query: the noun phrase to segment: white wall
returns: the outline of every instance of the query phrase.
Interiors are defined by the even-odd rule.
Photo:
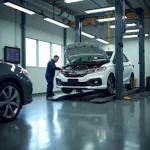
[[[21,37],[20,18],[21,13],[10,8],[4,6],[0,11],[0,58],[3,58],[3,50],[4,46],[16,46],[21,47]],[[35,39],[39,40],[56,44],[59,44],[63,46],[63,28],[56,26],[45,21],[43,21],[42,17],[35,15],[33,16],[27,15],[27,28],[26,37]],[[33,83],[34,89],[33,93],[42,93],[46,92],[46,87],[45,74],[46,68],[36,67],[27,67],[30,77]],[[67,36],[68,34],[67,40],[67,44],[72,44],[75,42],[75,38],[73,29],[67,29]],[[54,91],[56,91],[61,90],[56,88],[56,84],[54,84]],[[62,56],[64,56],[64,54],[62,51]],[[63,58],[61,62],[64,62]]]
[[[135,66],[134,68],[135,76],[137,79],[137,85],[139,85],[139,63],[138,65],[139,61],[139,44],[138,39],[132,39],[128,40],[124,40],[124,46],[123,51],[124,53],[128,58],[134,65]],[[149,67],[150,67],[149,63],[150,49],[150,38],[145,38],[145,76],[150,76],[150,71]],[[110,46],[110,50],[115,50],[115,45],[113,42]],[[104,45],[106,46],[103,46],[104,51],[105,50],[108,50],[108,46]]]

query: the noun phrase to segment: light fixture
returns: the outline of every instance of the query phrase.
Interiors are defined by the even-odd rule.
[[[122,37],[127,38],[135,38],[139,36],[137,35],[125,35]]]
[[[68,3],[73,3],[82,1],[84,0],[66,0],[63,2]]]
[[[134,23],[130,23],[132,24],[126,24],[127,27],[133,27],[137,25]],[[111,25],[110,28],[115,28],[115,25]]]
[[[113,11],[115,10],[115,7],[109,7],[105,8],[97,9],[85,10],[85,13],[89,14],[92,13],[104,12]]]
[[[44,18],[44,20],[54,24],[60,26],[64,28],[69,28],[69,26],[59,22],[50,18]]]
[[[144,35],[147,37],[149,36],[149,33]]]
[[[127,38],[137,38],[139,36],[137,35],[125,35],[122,37]],[[150,34],[145,34],[145,37],[148,37],[149,35]]]
[[[113,21],[115,20],[115,17],[111,17],[113,18],[109,18],[99,19],[96,21],[100,22],[104,22]],[[127,19],[126,15],[125,18],[126,19]],[[123,17],[124,17],[124,16],[123,15]]]
[[[131,30],[126,30],[126,33],[130,33],[139,32],[139,29],[135,29]]]
[[[84,36],[91,38],[95,38],[96,37],[92,35],[84,32],[83,31],[80,33]]]
[[[32,11],[22,7],[10,2],[4,2],[3,4],[10,7],[18,10],[31,15],[35,14],[36,13]]]
[[[98,38],[96,40],[100,42],[105,44],[109,44],[110,43],[102,39]]]

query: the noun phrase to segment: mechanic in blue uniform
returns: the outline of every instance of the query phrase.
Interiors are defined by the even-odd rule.
[[[59,58],[59,57],[60,56],[56,55],[52,58],[54,59],[52,59],[48,62],[45,76],[47,83],[47,99],[53,96],[54,96],[53,90],[53,86],[54,82],[53,84],[55,73],[56,70],[60,70],[63,68],[56,67],[55,63],[58,62]]]

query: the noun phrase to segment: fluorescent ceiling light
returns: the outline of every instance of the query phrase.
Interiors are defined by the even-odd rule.
[[[103,22],[114,21],[115,19],[115,17],[111,17],[113,18],[110,18],[98,19],[98,22]],[[126,15],[125,18],[126,19],[127,19]]]
[[[35,14],[36,13],[27,9],[17,5],[10,2],[4,2],[4,6],[5,5],[18,10],[31,15]]]
[[[105,44],[109,44],[110,43],[102,39],[98,38],[99,39],[95,39],[98,41]]]
[[[126,35],[122,37],[126,38],[135,38],[139,36],[137,35]]]
[[[139,29],[136,29],[132,30],[127,30],[126,33],[130,33],[139,32]]]
[[[96,37],[92,35],[84,32],[81,32],[82,35],[90,38],[94,38]]]
[[[126,24],[127,27],[133,27],[137,25],[134,23],[130,23],[132,24]],[[110,28],[115,28],[115,25],[111,25]]]
[[[106,8],[97,9],[89,10],[85,10],[85,13],[89,14],[92,13],[103,12],[114,11],[115,9],[115,7],[108,7]]]
[[[71,3],[83,1],[84,0],[66,0],[63,2],[67,3]]]
[[[127,38],[137,38],[139,36],[137,35],[125,35],[122,37]],[[145,34],[145,37],[148,37],[149,35],[150,34]]]
[[[145,34],[146,37],[150,35],[149,34]]]
[[[60,26],[64,28],[69,28],[69,26],[54,20],[49,18],[44,18],[44,20],[54,24]]]

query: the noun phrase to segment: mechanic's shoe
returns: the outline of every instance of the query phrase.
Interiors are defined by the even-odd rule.
[[[53,98],[53,96],[49,97],[45,98],[48,100],[54,99]]]

